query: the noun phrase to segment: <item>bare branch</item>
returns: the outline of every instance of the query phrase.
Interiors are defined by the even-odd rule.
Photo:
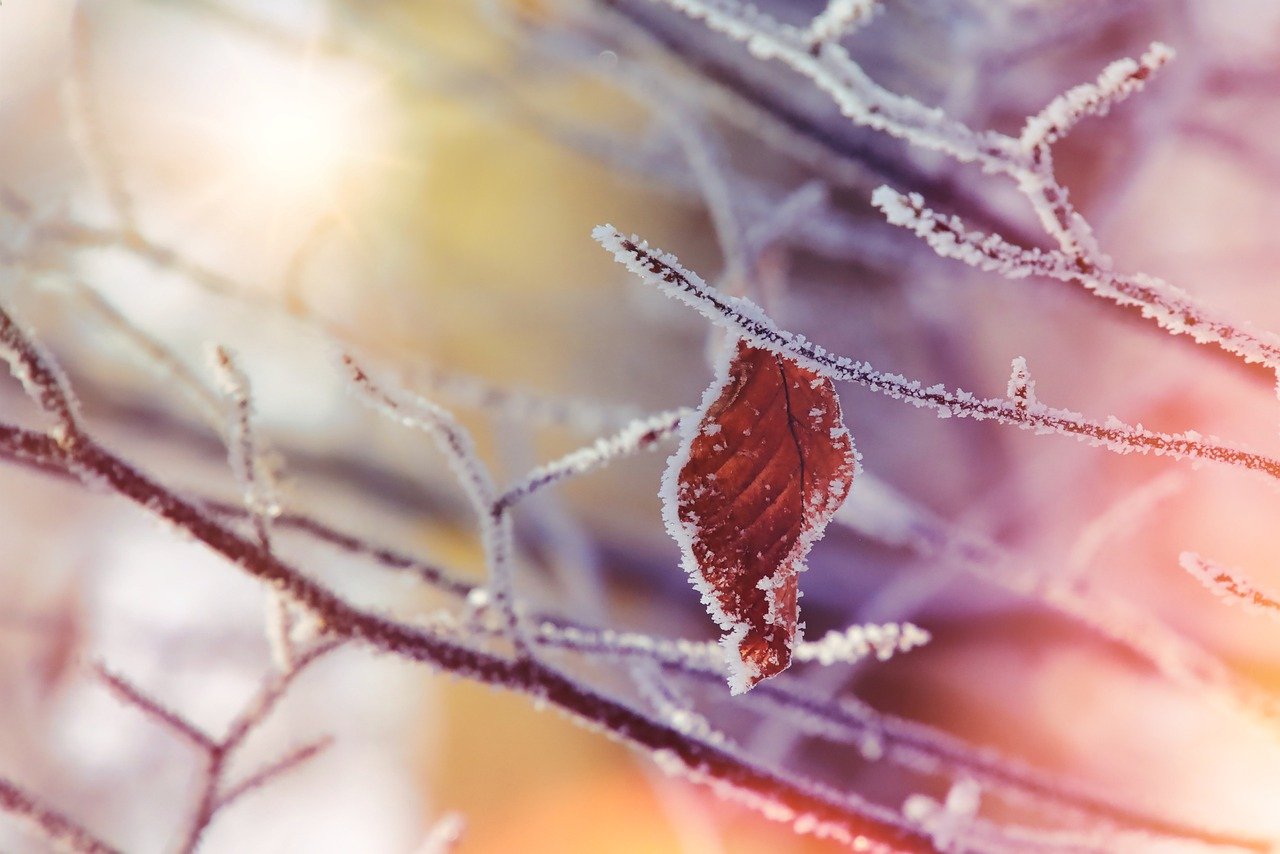
[[[299,746],[254,772],[218,796],[213,805],[214,812],[220,812],[233,804],[242,797],[261,788],[270,782],[304,764],[331,746],[334,740],[330,735],[323,737]]]
[[[49,840],[78,854],[116,854],[117,850],[74,821],[57,811],[40,803],[36,798],[6,779],[0,777],[0,809],[24,820],[35,828],[37,832]]]
[[[217,745],[212,738],[190,721],[148,696],[140,689],[123,677],[109,670],[100,662],[96,662],[90,666],[92,673],[121,701],[136,708],[154,722],[178,735],[204,752],[210,753],[217,749]]]

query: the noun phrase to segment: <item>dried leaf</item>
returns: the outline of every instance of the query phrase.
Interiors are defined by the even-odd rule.
[[[811,546],[848,493],[857,462],[832,381],[771,352],[740,341],[703,397],[700,420],[683,428],[681,445],[669,460],[663,486],[664,514],[669,532],[682,548],[684,566],[712,616],[726,634],[721,638],[728,662],[731,693],[740,693],[789,666],[797,625],[798,573]]]

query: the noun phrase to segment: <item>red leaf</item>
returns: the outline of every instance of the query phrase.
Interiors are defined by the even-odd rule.
[[[772,352],[741,342],[703,397],[700,421],[683,430],[681,444],[669,461],[663,487],[664,514],[669,532],[682,547],[684,565],[711,615],[725,632],[722,641],[730,665],[729,682],[732,693],[740,693],[789,667],[797,623],[797,577],[809,548],[848,494],[857,460],[831,381]]]

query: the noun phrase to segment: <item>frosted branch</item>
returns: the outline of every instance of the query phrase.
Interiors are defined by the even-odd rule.
[[[1112,537],[1134,532],[1144,517],[1150,515],[1160,504],[1176,494],[1185,482],[1182,472],[1166,472],[1129,492],[1106,508],[1101,513],[1086,524],[1072,545],[1066,560],[1066,576],[1080,578],[1088,569],[1090,564],[1102,551],[1104,544]]]
[[[980,787],[973,780],[963,780],[953,784],[944,802],[940,804],[927,796],[915,795],[908,797],[902,808],[905,816],[928,831],[939,851],[961,850],[958,844],[965,836],[969,826],[977,816],[981,793]]]
[[[70,138],[93,179],[99,183],[110,207],[125,227],[133,228],[135,223],[134,204],[121,179],[122,170],[113,150],[107,140],[99,104],[94,90],[90,65],[93,54],[84,0],[79,0],[72,11],[70,32],[73,45],[69,52],[70,68],[63,85],[62,100]]]
[[[746,45],[759,60],[777,59],[813,81],[851,121],[905,140],[920,147],[941,152],[962,163],[977,162],[987,171],[1012,178],[1066,258],[1080,273],[1071,277],[1093,292],[1123,305],[1135,306],[1169,333],[1190,335],[1199,343],[1214,343],[1245,360],[1280,370],[1280,344],[1273,335],[1256,333],[1217,316],[1176,287],[1142,274],[1122,276],[1110,271],[1110,262],[1097,246],[1089,225],[1069,203],[1067,191],[1056,181],[1046,142],[1059,138],[1086,115],[1101,115],[1136,90],[1173,56],[1172,50],[1157,42],[1138,60],[1121,60],[1108,67],[1094,84],[1085,84],[1057,98],[1028,123],[1019,139],[990,131],[978,133],[940,111],[878,87],[839,44],[824,43],[813,51],[800,30],[782,25],[752,7],[715,0],[659,0],[669,6]],[[955,235],[929,239],[935,251],[984,268],[1026,276],[1027,265],[985,250],[1003,250],[999,243],[986,247]]]
[[[102,325],[139,353],[143,362],[158,374],[162,380],[172,383],[191,401],[209,425],[220,432],[224,429],[226,421],[226,408],[223,403],[193,371],[167,347],[135,325],[96,290],[78,279],[72,278],[65,282],[78,306],[91,311]]]
[[[49,355],[27,334],[7,311],[0,310],[0,355],[8,364],[10,372],[23,386],[26,393],[41,409],[56,421],[54,429],[59,443],[73,442],[82,432],[77,403],[63,374]]]
[[[1174,51],[1166,45],[1156,42],[1136,61],[1130,58],[1120,59],[1107,66],[1094,82],[1079,85],[1052,100],[1043,110],[1028,119],[1019,140],[1024,150],[1029,153],[1042,146],[1048,146],[1062,139],[1083,119],[1090,116],[1105,116],[1113,106],[1141,90],[1149,79],[1175,56]]]
[[[1207,460],[1252,470],[1280,479],[1280,460],[1206,439],[1193,431],[1175,434],[1160,433],[1110,417],[1104,422],[1090,420],[1077,412],[1002,398],[980,398],[964,390],[949,390],[940,384],[927,387],[900,375],[880,372],[867,363],[834,354],[780,328],[752,301],[716,293],[696,274],[684,269],[674,256],[652,248],[637,236],[628,238],[607,225],[595,228],[593,236],[633,273],[754,345],[778,354],[833,380],[854,382],[872,390],[917,407],[931,409],[941,417],[965,417],[1013,426],[1040,434],[1060,434],[1118,454],[1143,453],[1180,459]]]
[[[459,407],[476,409],[520,423],[540,427],[560,427],[585,436],[595,435],[603,430],[620,427],[639,417],[641,413],[635,407],[576,398],[562,399],[532,393],[521,389],[504,387],[467,374],[433,365],[427,365],[413,370],[411,376],[415,386],[420,386]]]
[[[959,260],[975,268],[1015,279],[1033,275],[1081,284],[1089,291],[1122,306],[1138,308],[1145,317],[1155,320],[1160,327],[1173,334],[1187,334],[1199,343],[1212,343],[1250,363],[1261,363],[1272,369],[1280,369],[1280,340],[1270,333],[1254,333],[1245,324],[1229,319],[1196,302],[1189,294],[1157,278],[1142,274],[1120,275],[1090,260],[1073,260],[1063,253],[1020,248],[1009,243],[1001,237],[968,230],[960,217],[940,215],[928,208],[920,194],[903,194],[883,185],[873,193],[873,203],[883,212],[890,223],[910,230],[920,237],[941,257]]]
[[[1239,603],[1248,612],[1280,620],[1280,595],[1255,583],[1241,570],[1226,567],[1206,559],[1193,552],[1186,551],[1180,554],[1179,562],[1183,569],[1228,605]]]
[[[565,479],[600,468],[619,458],[652,448],[679,430],[680,420],[688,414],[688,410],[682,409],[660,413],[634,421],[612,436],[601,438],[591,445],[572,452],[557,460],[535,469],[511,487],[494,501],[494,506],[500,510],[505,510],[541,489]]]
[[[1035,382],[1031,377],[1025,358],[1020,356],[1012,360],[1010,377],[1007,388],[1007,396],[1023,409],[1037,402],[1035,391]]]
[[[853,663],[873,655],[880,661],[886,661],[896,653],[910,651],[929,642],[932,638],[928,632],[910,623],[887,623],[882,625],[870,624],[851,627],[842,631],[831,631],[819,641],[803,641],[795,645],[793,656],[797,662],[815,662],[825,666],[839,662]]]
[[[253,423],[253,402],[249,379],[232,355],[224,346],[218,345],[211,348],[209,358],[218,378],[220,389],[229,403],[230,421],[227,427],[228,462],[240,485],[246,510],[259,543],[265,551],[272,548],[271,528],[272,518],[280,512],[274,482],[276,475],[267,461],[266,452],[256,435]],[[267,636],[273,656],[280,670],[287,671],[293,667],[295,619],[287,599],[277,591],[267,591],[266,624]]]
[[[510,516],[498,502],[499,497],[488,470],[480,459],[471,436],[448,411],[436,404],[416,396],[388,392],[378,385],[350,354],[342,354],[342,360],[354,385],[382,414],[404,425],[421,429],[433,438],[452,469],[476,515],[498,607],[505,615],[512,640],[518,651],[526,651],[522,624],[516,604],[514,571],[511,564],[513,539]]]
[[[647,658],[659,663],[699,668],[724,665],[724,650],[718,642],[658,638],[642,633],[601,630],[543,622],[537,629],[538,642],[549,646],[598,655]],[[871,656],[885,662],[897,652],[908,652],[930,641],[930,633],[910,623],[858,624],[829,634],[817,641],[800,641],[794,645],[793,659],[798,662],[824,665],[851,664]]]
[[[804,34],[811,44],[815,46],[821,43],[838,41],[865,25],[880,8],[879,0],[828,0],[826,7],[811,21]]]
[[[1035,275],[1065,280],[1075,278],[1079,271],[1072,273],[1072,263],[1060,252],[1044,252],[1036,248],[1026,249],[1010,243],[999,235],[987,235],[981,232],[968,230],[962,218],[937,213],[927,207],[924,198],[918,193],[903,194],[887,186],[881,186],[872,193],[872,204],[882,212],[889,223],[906,229],[923,239],[940,257],[958,260],[983,271],[994,272],[1012,280]]]
[[[962,162],[976,162],[996,172],[1008,168],[1008,163],[1027,161],[1016,141],[998,134],[976,132],[949,118],[940,109],[926,107],[913,99],[889,92],[872,81],[841,46],[829,41],[813,45],[805,30],[783,25],[749,5],[712,0],[661,0],[667,5],[693,19],[703,21],[709,28],[744,44],[760,60],[776,59],[809,78],[832,99],[843,114],[854,122],[948,155]]]
[[[256,435],[253,424],[254,407],[249,380],[229,350],[219,344],[210,348],[209,359],[217,375],[219,386],[230,406],[231,420],[226,427],[229,465],[239,482],[247,510],[250,514],[255,534],[264,548],[270,548],[270,519],[280,510],[274,495],[274,474],[266,462],[263,449]]]

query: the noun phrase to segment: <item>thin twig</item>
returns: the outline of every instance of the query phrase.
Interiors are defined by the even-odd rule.
[[[276,778],[297,768],[333,745],[333,737],[327,735],[308,743],[298,746],[254,772],[216,797],[213,806],[213,812],[220,812],[230,806],[243,796],[261,788]]]
[[[78,854],[117,854],[118,850],[96,836],[85,828],[62,813],[41,803],[38,799],[8,780],[0,776],[0,810],[17,816],[33,826],[43,837]]]
[[[206,753],[214,751],[217,747],[214,739],[188,720],[147,695],[139,688],[123,677],[109,670],[99,661],[90,666],[93,673],[118,699],[137,708],[150,719],[163,727],[172,731]]]

